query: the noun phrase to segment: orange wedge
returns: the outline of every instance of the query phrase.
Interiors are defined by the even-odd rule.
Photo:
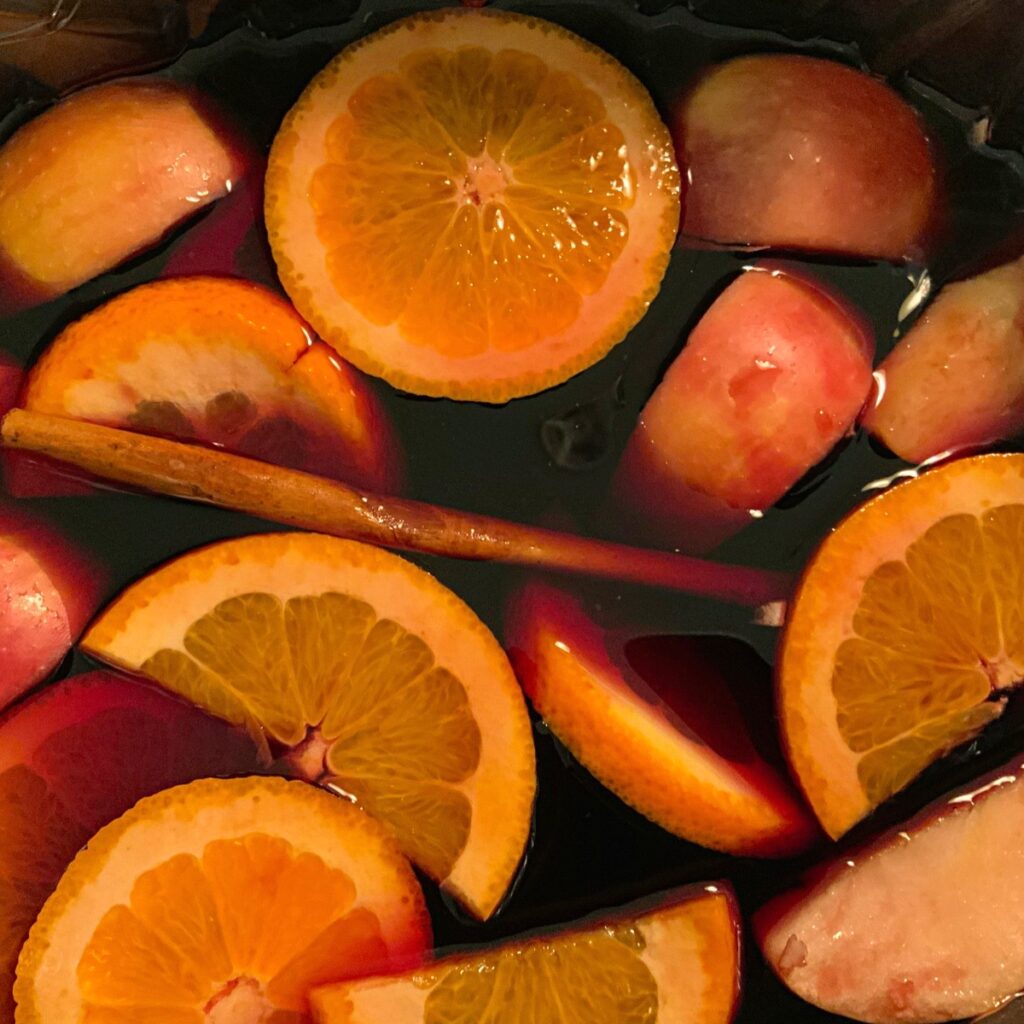
[[[767,667],[745,648],[714,649],[712,638],[637,635],[624,644],[603,629],[571,594],[534,581],[516,594],[509,608],[506,641],[516,671],[531,703],[558,738],[592,774],[633,808],[678,837],[735,855],[788,856],[809,846],[818,834],[812,818],[790,784],[755,745],[750,728],[754,714],[745,715],[736,698],[759,685],[754,673],[763,668],[765,692],[771,679]],[[729,676],[739,686],[735,696],[729,689]]]
[[[407,855],[480,917],[490,916],[504,895],[521,860],[529,830],[535,782],[531,728],[522,696],[505,655],[487,628],[458,597],[408,561],[367,545],[318,535],[285,533],[230,540],[184,555],[127,589],[96,621],[81,643],[87,652],[113,665],[142,674],[214,714],[265,733],[274,744],[287,749],[288,764],[303,777],[342,792],[391,827]]]
[[[1003,711],[1002,695],[1024,677],[1024,454],[979,456],[950,463],[886,491],[856,510],[830,535],[809,564],[790,609],[778,667],[778,689],[782,729],[790,760],[804,791],[826,831],[836,838],[948,751],[974,737]]]
[[[23,402],[28,409],[188,440],[193,438],[256,458],[342,479],[357,486],[388,492],[397,484],[393,440],[383,411],[364,380],[311,332],[287,302],[263,287],[245,281],[210,277],[192,277],[148,283],[123,294],[63,330],[30,372]]]
[[[281,281],[301,313],[355,365],[411,392],[496,403],[551,387],[598,361],[635,326],[659,288],[678,226],[680,184],[670,136],[642,85],[610,56],[555,24],[505,11],[457,9],[423,13],[393,24],[346,49],[315,78],[286,118],[271,148],[266,185],[266,222]]]
[[[730,890],[718,885],[682,891],[648,912],[626,912],[598,924],[436,962],[428,967],[398,977],[362,980],[315,990],[311,998],[316,1024],[534,1024],[556,1020],[561,1024],[678,1024],[729,1024],[736,1006],[739,986],[739,918]]]
[[[418,962],[430,943],[429,918],[414,874],[383,828],[348,803],[306,784],[271,777],[193,782],[145,799],[100,832],[76,858],[40,914],[21,955],[15,987],[16,1024],[41,1024],[60,1021],[88,1024],[227,1024],[248,1021],[300,1024],[308,1019],[308,993],[314,986],[375,972],[406,968]]]

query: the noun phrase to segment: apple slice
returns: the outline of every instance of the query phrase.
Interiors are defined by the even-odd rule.
[[[513,665],[532,704],[555,734],[589,771],[633,808],[679,837],[733,854],[753,856],[783,856],[805,849],[819,834],[807,810],[783,776],[766,761],[751,708],[760,708],[770,722],[770,675],[766,666],[741,642],[718,637],[646,636],[633,625],[610,633],[602,628],[571,595],[536,581],[522,588],[513,598],[507,615],[506,642]]]
[[[1024,427],[1024,258],[945,287],[879,367],[880,384],[877,403],[864,415],[863,425],[899,457],[914,463],[963,448],[976,448],[1010,437]]]
[[[16,131],[0,150],[0,292],[3,309],[14,309],[54,297],[113,267],[159,240],[170,228],[230,191],[245,169],[245,159],[236,143],[228,140],[190,92],[169,83],[137,81],[103,85],[72,95]]]
[[[938,801],[909,823],[886,834],[872,844],[825,867],[804,888],[775,899],[756,914],[755,928],[766,959],[782,980],[802,998],[830,1012],[877,1024],[953,1021],[992,1011],[1024,987],[1024,869],[1020,854],[1020,837],[1024,830],[1024,764],[1020,758],[951,798]]]
[[[638,527],[655,541],[695,553],[711,548],[751,521],[751,516],[771,506],[849,432],[871,389],[873,340],[859,318],[815,280],[766,264],[757,264],[731,283],[702,317],[641,414],[638,425],[628,443],[613,484],[613,500],[623,520]]]
[[[59,531],[39,520],[30,519],[11,505],[3,504],[0,508],[0,681],[0,709],[51,673],[58,666],[97,608],[105,588],[105,573]]]
[[[767,54],[736,58],[711,69],[685,98],[672,124],[681,166],[687,167],[688,186],[682,234],[726,244],[763,245],[898,260],[916,253],[931,219],[936,193],[936,172],[929,143],[917,113],[890,88],[866,74],[834,62],[797,55]]]
[[[14,1020],[11,989],[18,952],[36,915],[79,848],[99,830],[142,798],[165,788],[206,776],[251,772],[261,763],[255,746],[243,733],[143,684],[97,671],[60,682],[19,704],[0,719],[0,1020]]]

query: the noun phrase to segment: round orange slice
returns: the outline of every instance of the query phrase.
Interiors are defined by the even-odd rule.
[[[127,589],[97,620],[81,642],[87,652],[111,664],[144,675],[216,715],[264,732],[298,774],[344,794],[392,828],[406,855],[480,917],[489,916],[503,899],[522,857],[531,821],[535,774],[531,728],[523,699],[504,652],[478,617],[451,591],[404,559],[367,545],[313,534],[283,533],[230,540],[184,555]]]
[[[789,611],[778,667],[778,693],[783,734],[790,760],[804,791],[827,833],[837,838],[945,753],[975,736],[1003,710],[1001,695],[1024,677],[1024,454],[967,457],[927,472],[866,502],[835,529],[809,564]]]
[[[496,403],[551,387],[598,361],[635,326],[659,288],[678,226],[680,182],[670,136],[642,85],[610,56],[555,24],[505,11],[456,9],[421,14],[401,20],[347,48],[313,80],[283,123],[271,148],[266,184],[266,223],[282,283],[301,313],[356,366],[414,393]]]
[[[34,924],[19,961],[15,992],[17,1024],[69,1021],[97,1024],[190,1024],[260,1021],[296,1024],[309,1020],[308,994],[315,985],[408,967],[418,962],[430,944],[430,922],[413,872],[383,828],[350,804],[306,784],[275,778],[196,781],[145,799],[100,832],[76,858]]]
[[[55,339],[29,374],[23,405],[32,410],[187,440],[195,439],[252,457],[346,480],[354,485],[388,492],[396,486],[395,447],[385,414],[363,378],[314,335],[287,302],[262,286],[228,278],[190,277],[145,284],[122,294],[68,327]]]
[[[620,912],[615,918],[585,927],[447,959],[397,977],[363,980],[316,989],[311,999],[317,1024],[516,1024],[557,1020],[566,1024],[696,1024],[729,1024],[737,1005],[739,986],[739,916],[732,893],[721,885],[671,894],[654,909]]]

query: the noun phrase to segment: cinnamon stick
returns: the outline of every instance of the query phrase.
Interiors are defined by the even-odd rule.
[[[359,491],[340,482],[199,446],[16,408],[4,417],[0,434],[7,447],[43,455],[105,480],[170,496],[207,503],[295,527],[392,548],[469,559],[502,562],[668,588],[754,607],[787,597],[794,581],[786,574],[720,564],[691,557],[568,534],[410,500]]]

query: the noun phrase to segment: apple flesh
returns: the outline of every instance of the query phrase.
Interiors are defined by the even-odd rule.
[[[31,520],[9,506],[0,506],[0,685],[0,709],[54,672],[93,614],[104,594],[104,573],[82,552],[58,531],[41,522]]]
[[[680,161],[689,179],[682,234],[725,244],[762,245],[897,260],[917,253],[930,222],[936,198],[936,171],[929,142],[917,113],[890,88],[866,74],[834,62],[802,56],[770,54],[736,58],[711,69],[686,96],[674,118],[673,131]]]
[[[261,765],[255,744],[241,732],[143,684],[102,672],[92,672],[56,684],[19,704],[0,719],[0,1020],[14,1021],[11,989],[18,952],[36,915],[78,850],[100,829],[145,796],[200,777],[253,772]]]
[[[1020,758],[961,793],[936,803],[910,823],[888,833],[858,853],[844,857],[822,870],[804,889],[777,898],[756,914],[755,929],[766,959],[785,984],[805,1000],[833,1013],[876,1024],[943,1022],[991,1012],[1024,987],[1024,875],[1020,854],[1020,837],[1024,829],[1024,765]]]
[[[171,228],[228,192],[246,168],[241,149],[224,134],[188,91],[169,83],[127,82],[98,86],[69,97],[22,127],[0,148],[0,292],[3,309],[8,311],[50,299],[113,267],[159,240]]]
[[[654,542],[693,552],[706,551],[749,523],[753,515],[771,506],[849,432],[869,393],[872,382],[873,339],[856,316],[815,281],[762,263],[748,270],[726,288],[701,319],[642,412],[613,482],[613,499],[621,519],[633,523]]]
[[[944,288],[879,367],[880,386],[876,403],[866,413],[862,424],[894,453],[914,463],[960,449],[975,448],[1010,437],[1024,427],[1024,258]]]
[[[772,721],[770,671],[744,643],[730,638],[651,634],[651,628],[628,622],[599,621],[572,595],[536,580],[520,589],[510,602],[506,620],[506,648],[525,693],[550,729],[589,772],[633,808],[679,837],[735,855],[773,857],[792,855],[809,847],[820,835],[809,813],[786,778],[774,733],[762,726]]]

